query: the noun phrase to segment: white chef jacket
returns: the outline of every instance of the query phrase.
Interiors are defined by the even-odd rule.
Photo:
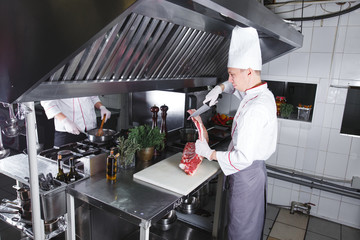
[[[244,94],[233,88],[232,84],[229,82],[224,82],[225,88],[223,92],[232,93],[241,99],[243,96],[233,121],[231,133],[232,138],[227,151],[216,151],[216,156],[220,166],[225,175],[230,175],[248,167],[256,160],[266,160],[275,152],[277,140],[277,126],[276,106],[274,97],[270,90],[267,87],[267,82],[253,88],[246,90]]]
[[[96,95],[91,97],[73,98],[52,100],[46,101],[41,101],[41,105],[42,105],[44,109],[48,119],[54,118],[55,115],[61,112],[70,120],[74,122],[79,128],[83,132],[96,128],[96,117],[94,105],[101,100]],[[65,128],[62,122],[55,118],[54,120],[55,130],[61,132],[66,132]]]

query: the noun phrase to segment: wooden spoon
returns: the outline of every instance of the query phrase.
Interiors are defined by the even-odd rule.
[[[104,134],[103,130],[103,126],[106,118],[106,114],[104,114],[104,116],[102,120],[101,125],[97,133],[96,132],[96,136],[102,136]]]

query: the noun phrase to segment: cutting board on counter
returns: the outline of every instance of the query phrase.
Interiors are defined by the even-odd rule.
[[[178,153],[157,163],[145,169],[134,174],[133,178],[143,181],[174,192],[183,195],[187,195],[202,183],[218,171],[220,167],[218,163],[214,161],[209,161],[206,159],[203,160],[196,173],[192,176],[186,174],[183,170],[179,168],[179,164],[181,160],[182,153]]]

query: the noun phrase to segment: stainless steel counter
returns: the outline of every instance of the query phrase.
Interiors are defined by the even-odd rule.
[[[101,172],[93,176],[88,179],[68,187],[68,198],[70,202],[75,200],[71,198],[76,198],[98,208],[113,214],[127,221],[140,227],[140,239],[149,239],[149,229],[151,224],[161,219],[166,213],[175,208],[180,204],[184,196],[146,183],[133,180],[133,174],[145,167],[138,164],[134,170],[121,170],[117,175],[117,179],[115,183],[108,182],[105,177],[105,172]],[[151,165],[176,153],[174,152],[168,152],[154,159],[145,165]],[[68,236],[71,240],[73,236]],[[71,210],[68,214],[72,215]],[[75,226],[71,225],[70,228]],[[70,229],[70,231],[76,232]]]

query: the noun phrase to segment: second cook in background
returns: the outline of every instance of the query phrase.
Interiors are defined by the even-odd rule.
[[[101,110],[101,119],[106,113],[106,121],[111,117],[111,113],[101,102],[98,96],[94,96],[90,97],[73,98],[63,99],[59,99],[40,102],[44,109],[48,119],[54,118],[55,129],[54,146],[58,147],[68,143],[80,141],[86,138],[84,132],[96,128],[96,117],[95,108]]]
[[[223,92],[233,94],[238,97],[241,101],[233,120],[231,132],[232,139],[226,151],[216,151],[210,148],[206,141],[196,140],[196,153],[210,160],[217,160],[226,177],[226,185],[228,189],[228,218],[227,231],[228,239],[255,240],[262,239],[265,219],[266,203],[267,177],[265,162],[275,151],[277,140],[277,120],[275,98],[265,83],[261,81],[261,73],[262,61],[258,33],[254,28],[242,28],[237,26],[233,29],[229,51],[228,68],[229,78],[227,82],[222,83],[209,92],[203,103],[210,101],[210,106],[215,104],[219,94]]]

